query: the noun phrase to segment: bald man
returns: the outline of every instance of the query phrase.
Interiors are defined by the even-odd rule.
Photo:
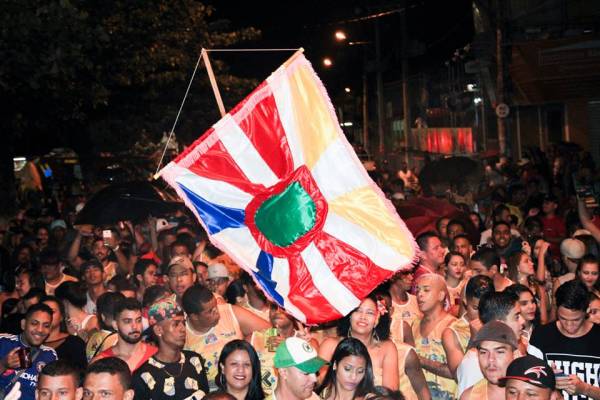
[[[426,274],[420,276],[416,282],[416,294],[418,307],[423,315],[422,319],[416,321],[413,325],[413,335],[415,342],[415,347],[424,371],[425,377],[430,390],[432,399],[437,400],[445,400],[454,397],[457,387],[447,363],[446,355],[442,343],[442,333],[456,318],[447,312],[448,305],[448,291],[444,279],[438,274]]]

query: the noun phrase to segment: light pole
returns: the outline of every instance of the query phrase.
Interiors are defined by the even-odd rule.
[[[367,56],[366,49],[363,48],[363,61],[362,84],[362,135],[362,139],[364,150],[367,154],[370,154],[369,149],[369,135],[368,126],[369,122],[368,111],[368,91],[367,68]],[[337,30],[334,35],[335,39],[340,42],[344,42],[348,39],[345,31]],[[362,46],[373,43],[369,41],[349,41],[346,43],[350,46]]]
[[[379,19],[375,19],[375,35],[376,57],[376,76],[377,98],[377,109],[378,131],[378,137],[379,141],[378,150],[380,156],[383,156],[385,151],[384,123],[383,112],[384,105],[383,94],[383,84],[382,75],[381,56],[380,33]]]

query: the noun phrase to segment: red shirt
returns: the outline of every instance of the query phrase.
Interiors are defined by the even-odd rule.
[[[600,229],[600,218],[598,216],[594,216],[592,219],[592,223],[599,229]]]
[[[133,369],[131,365],[128,367],[132,368],[131,372],[133,373],[136,370],[158,351],[156,347],[144,343],[144,352],[142,356],[138,361]],[[113,346],[100,353],[95,359],[96,360],[109,357],[116,357],[113,351]]]
[[[563,218],[558,216],[551,217],[545,217],[541,218],[543,226],[543,232],[545,238],[564,238],[566,235],[566,226],[565,222]],[[560,247],[558,243],[551,243],[550,248],[551,254],[553,258],[560,258]]]

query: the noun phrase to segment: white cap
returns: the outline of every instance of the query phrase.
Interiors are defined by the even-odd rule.
[[[220,263],[215,263],[208,266],[207,275],[207,279],[226,278],[230,278],[228,269],[227,268],[224,264]]]
[[[582,241],[577,239],[567,238],[561,242],[560,247],[560,251],[562,255],[574,260],[581,259],[585,254],[586,249],[585,245]]]

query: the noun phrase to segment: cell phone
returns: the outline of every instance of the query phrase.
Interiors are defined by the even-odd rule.
[[[20,369],[26,369],[30,368],[32,364],[31,353],[31,349],[28,347],[21,347],[17,352],[18,357],[19,359],[19,363]]]
[[[110,244],[110,240],[112,236],[112,232],[109,230],[103,230],[102,233],[103,241],[105,246],[109,246]]]

